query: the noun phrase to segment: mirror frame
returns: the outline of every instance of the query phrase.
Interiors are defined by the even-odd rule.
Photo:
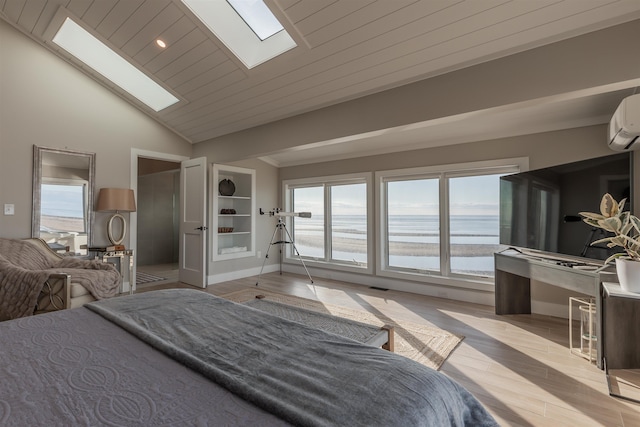
[[[95,153],[77,151],[62,149],[51,148],[33,145],[33,179],[32,184],[33,188],[32,197],[32,230],[31,235],[35,238],[40,238],[41,212],[41,195],[42,173],[42,161],[44,153],[50,153],[65,154],[73,156],[87,157],[89,164],[89,179],[87,199],[88,204],[87,209],[87,246],[91,247],[93,244],[93,235],[94,211],[95,175]]]

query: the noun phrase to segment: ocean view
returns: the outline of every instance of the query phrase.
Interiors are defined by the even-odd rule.
[[[85,233],[84,212],[84,187],[80,185],[43,184],[41,188],[41,230]]]
[[[389,255],[389,266],[425,270],[438,270],[440,261],[439,217],[435,215],[396,215],[389,217],[388,227]],[[460,215],[451,217],[450,230],[451,239],[451,268],[453,272],[493,276],[494,271],[493,253],[499,249],[499,217],[486,215]],[[332,245],[333,249],[332,257],[339,260],[366,263],[366,217],[353,215],[334,216],[333,221]],[[310,218],[295,218],[295,243],[301,255],[307,257],[324,257],[323,241],[324,217],[319,215]]]

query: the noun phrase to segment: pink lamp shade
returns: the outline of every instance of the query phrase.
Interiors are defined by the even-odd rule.
[[[132,212],[136,211],[136,207],[134,193],[132,189],[108,188],[102,188],[99,193],[96,211],[107,211],[116,212],[109,220],[107,226],[107,232],[110,242],[114,245],[120,245],[124,240],[126,233],[126,219],[118,212]],[[121,221],[121,232],[119,236],[114,236],[113,225],[115,220]]]

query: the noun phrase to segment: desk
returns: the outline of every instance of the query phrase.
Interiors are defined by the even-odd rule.
[[[601,283],[606,280],[611,281],[616,281],[615,271],[596,272],[597,265],[571,267],[574,263],[563,260],[521,253],[514,250],[495,254],[495,313],[499,315],[512,314],[531,314],[531,297],[530,282],[532,278],[545,283],[579,293],[594,297],[596,301],[596,312],[597,320],[596,324],[597,348],[597,366],[602,369],[602,334],[601,323],[602,304]]]
[[[110,262],[109,260],[115,258],[119,259],[118,265],[122,280],[120,288],[120,293],[124,293],[124,281],[126,268],[124,264],[128,265],[129,290],[128,294],[132,295],[135,287],[134,262],[134,251],[129,249],[124,250],[110,251],[98,251],[94,250],[91,252],[95,253],[95,259],[100,260],[103,262]]]

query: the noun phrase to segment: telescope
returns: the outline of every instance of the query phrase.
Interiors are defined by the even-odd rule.
[[[283,252],[283,245],[290,244],[293,248],[294,253],[297,255],[312,284],[313,280],[294,242],[293,238],[287,229],[283,217],[294,217],[311,218],[311,212],[283,212],[280,208],[275,208],[271,211],[267,212],[269,216],[278,217],[278,220],[271,240],[267,248],[264,260],[256,284],[257,287],[266,262],[269,256],[269,249],[274,245],[280,246],[280,274],[282,274]],[[260,215],[264,215],[265,213],[260,207],[259,211]],[[279,240],[275,239],[279,231]]]
[[[312,215],[311,212],[284,212],[280,209],[278,208],[274,208],[274,209],[268,212],[269,216],[280,217],[292,217],[311,218]],[[264,215],[265,213],[262,209],[261,207],[259,210],[260,215]]]

